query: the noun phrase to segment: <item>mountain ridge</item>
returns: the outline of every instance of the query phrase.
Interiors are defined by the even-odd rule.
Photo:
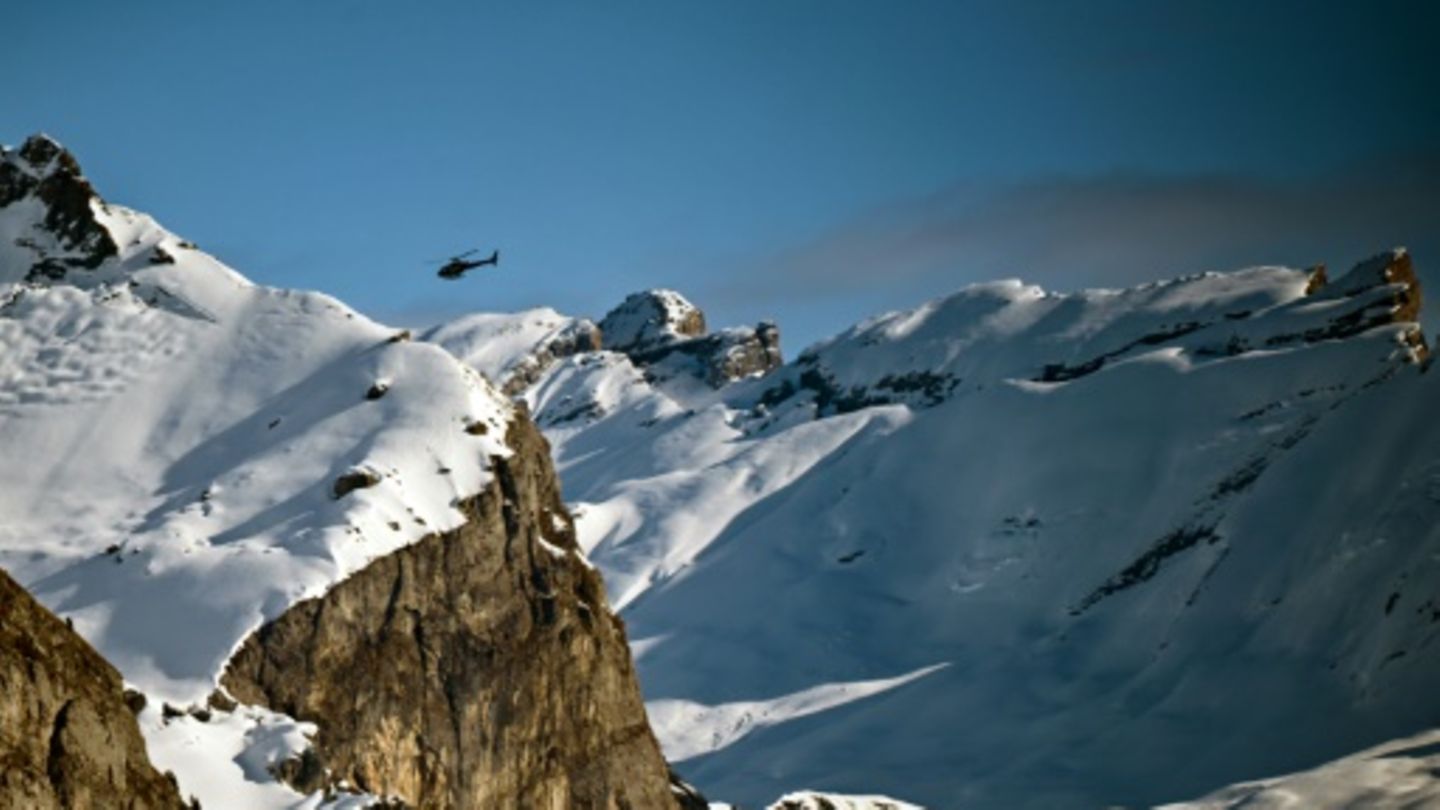
[[[1267,267],[1192,276],[1130,288],[1055,295],[1017,281],[983,283],[906,311],[877,316],[803,351],[793,362],[713,388],[653,375],[623,352],[581,352],[551,363],[519,393],[551,441],[586,553],[605,572],[612,600],[630,625],[648,708],[665,747],[710,794],[754,802],[800,783],[853,793],[875,790],[933,806],[1036,807],[1175,801],[1225,784],[1310,765],[1440,722],[1440,706],[1407,703],[1438,665],[1425,594],[1381,583],[1437,581],[1427,554],[1440,540],[1416,515],[1437,510],[1424,448],[1440,448],[1423,408],[1435,386],[1418,317],[1421,294],[1408,251],[1385,251],[1332,282],[1320,270]],[[1230,727],[1199,731],[1217,700]],[[1413,598],[1414,621],[1383,623]],[[1276,692],[1284,681],[1309,684],[1305,697]],[[1393,531],[1416,550],[1383,552]],[[1332,566],[1358,554],[1367,575]],[[952,731],[961,722],[977,735],[973,744]]]
[[[0,454],[26,463],[0,466],[0,565],[96,648],[145,701],[138,719],[151,759],[208,808],[360,808],[378,803],[460,807],[534,799],[552,806],[672,806],[679,800],[642,712],[621,624],[611,618],[594,574],[570,545],[548,455],[524,412],[448,352],[372,321],[327,295],[257,286],[142,214],[99,199],[69,152],[40,135],[0,155],[0,342]],[[488,642],[493,655],[468,664],[473,676],[443,678],[443,703],[399,672],[412,660],[400,655],[372,659],[363,683],[346,668],[315,667],[302,686],[367,701],[372,710],[339,715],[278,697],[260,669],[226,680],[231,661],[307,609],[338,619],[337,603],[352,622],[336,621],[323,649],[285,647],[285,655],[330,661],[344,650],[365,651],[374,640],[360,631],[379,620],[381,641],[405,629],[438,631],[418,645],[430,667],[453,664]],[[355,591],[436,550],[488,559],[489,578],[445,567],[404,590],[407,609],[397,626],[385,600],[348,600]],[[573,669],[592,677],[569,685],[573,703],[553,703],[535,691]],[[469,605],[468,631],[441,635],[440,606]],[[494,733],[488,755],[463,759],[463,743]],[[551,583],[591,594],[589,599],[550,593]],[[539,761],[544,779],[515,776]],[[385,682],[399,691],[364,691]],[[288,659],[263,658],[274,671]],[[452,737],[422,731],[453,727]],[[474,677],[489,662],[492,679]]]

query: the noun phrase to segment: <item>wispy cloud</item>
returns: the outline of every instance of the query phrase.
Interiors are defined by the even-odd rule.
[[[756,260],[721,294],[848,296],[897,285],[942,292],[972,281],[1016,276],[1058,289],[1124,285],[1186,273],[1270,263],[1298,265],[1324,261],[1336,268],[1392,245],[1409,245],[1421,268],[1440,268],[1440,152],[1370,161],[1324,175],[1284,179],[1228,175],[1167,175],[1130,172],[1084,177],[1059,177],[994,187],[959,184],[933,195],[880,208],[834,228],[817,239]]]

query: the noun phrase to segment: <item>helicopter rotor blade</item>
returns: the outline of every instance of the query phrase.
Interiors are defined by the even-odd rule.
[[[480,249],[476,248],[460,254],[441,258],[426,260],[426,264],[441,264],[462,259],[476,253]]]

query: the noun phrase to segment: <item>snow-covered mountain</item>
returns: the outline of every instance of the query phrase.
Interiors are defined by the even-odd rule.
[[[762,362],[741,374],[715,375],[698,309],[670,290],[635,296],[599,323],[601,349],[560,354],[515,345],[475,366],[520,394],[550,440],[584,546],[629,625],[651,720],[669,756],[709,795],[752,804],[799,785],[855,793],[882,792],[935,807],[1086,807],[1184,800],[1235,782],[1301,769],[1440,723],[1440,434],[1433,414],[1440,390],[1417,321],[1421,294],[1407,253],[1381,253],[1333,281],[1322,268],[1259,267],[1112,290],[1057,295],[1017,281],[991,283],[863,323],[781,365]],[[429,333],[458,352],[525,330],[535,314],[464,319]],[[520,366],[528,376],[512,384],[504,369]],[[702,357],[680,368],[665,358]]]
[[[41,135],[0,158],[0,565],[116,667],[134,693],[151,758],[208,808],[365,806],[376,796],[437,808],[513,803],[541,806],[673,804],[668,773],[644,718],[621,625],[608,614],[599,579],[576,547],[569,517],[559,500],[546,448],[525,416],[479,374],[439,347],[375,323],[326,295],[258,287],[141,214],[99,199],[71,154]],[[65,719],[35,715],[41,735]]]
[[[63,620],[4,626],[4,644],[29,650],[39,632],[72,660],[89,660],[67,623],[119,671],[85,686],[123,740],[123,767],[154,781],[115,712],[135,708],[151,761],[209,808],[365,806],[380,796],[420,806],[697,806],[659,754],[711,796],[753,807],[784,795],[776,807],[1083,807],[1193,800],[1206,807],[1285,801],[1428,800],[1433,793],[1433,731],[1440,723],[1440,434],[1411,257],[1390,250],[1331,280],[1322,269],[1258,268],[1064,296],[1006,280],[863,322],[783,363],[775,324],[710,331],[701,310],[673,291],[640,292],[596,320],[546,310],[469,316],[410,337],[319,294],[258,287],[143,215],[101,200],[66,151],[39,136],[0,158],[0,568]],[[0,694],[0,715],[63,731],[67,685],[53,683],[42,701]],[[74,745],[77,774],[98,748]]]

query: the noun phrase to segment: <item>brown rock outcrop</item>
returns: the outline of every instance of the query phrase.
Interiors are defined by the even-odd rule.
[[[436,534],[374,562],[321,597],[299,603],[246,640],[231,662],[222,682],[235,697],[318,724],[313,763],[300,770],[429,809],[509,807],[611,809],[676,807],[666,766],[646,719],[621,621],[608,610],[600,577],[578,554],[572,522],[563,505],[545,441],[527,417],[519,414],[507,429],[513,456],[492,459],[494,477],[485,490],[459,505],[469,520],[457,530]]]
[[[0,571],[0,808],[88,810],[94,808],[137,810],[184,807],[174,781],[153,768],[131,709],[126,706],[120,674],[69,627],[43,607],[5,573]]]
[[[627,354],[635,364],[645,369],[647,377],[653,382],[687,375],[701,380],[713,388],[721,388],[730,383],[750,376],[767,374],[783,365],[778,326],[770,322],[762,322],[754,328],[737,327],[710,334],[678,340],[645,350],[632,350]]]
[[[601,330],[592,322],[587,319],[578,319],[567,328],[537,347],[531,355],[511,369],[502,384],[502,392],[509,396],[517,396],[533,383],[558,360],[581,353],[600,350],[603,338]]]
[[[1387,287],[1390,293],[1377,301],[1370,301],[1364,306],[1335,317],[1329,325],[1306,332],[1305,340],[1344,338],[1384,324],[1415,324],[1404,336],[1417,361],[1425,361],[1429,352],[1428,344],[1418,323],[1423,301],[1422,289],[1409,252],[1400,247],[1379,254],[1359,263],[1340,279],[1327,283],[1324,273],[1313,274],[1306,290],[1307,294],[1319,298],[1344,299]]]
[[[653,349],[676,341],[706,335],[707,327],[703,312],[676,291],[659,289],[633,293],[604,317],[598,326],[604,341],[604,348],[629,354]]]

